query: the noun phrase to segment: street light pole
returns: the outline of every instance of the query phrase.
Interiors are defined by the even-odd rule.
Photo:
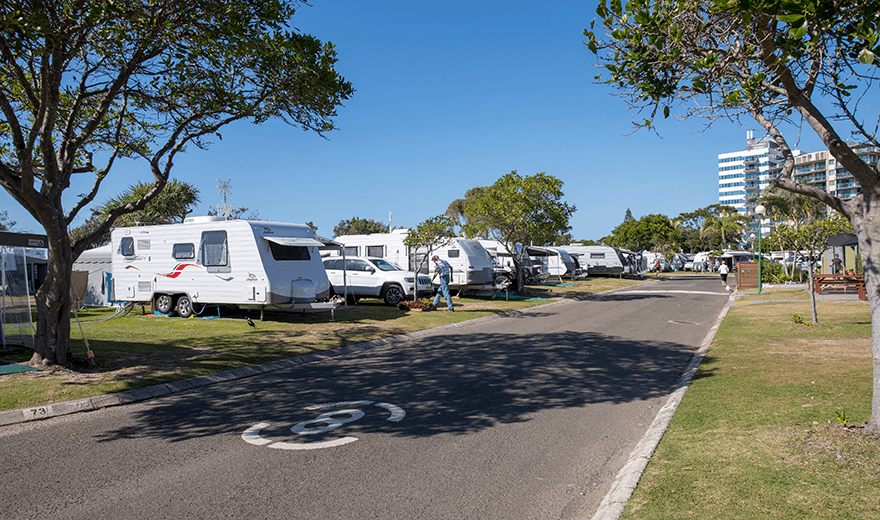
[[[758,216],[759,225],[758,234],[758,295],[762,294],[762,252],[761,248],[762,228],[763,224],[762,221],[762,217],[766,211],[766,208],[760,204],[755,208],[755,212]]]

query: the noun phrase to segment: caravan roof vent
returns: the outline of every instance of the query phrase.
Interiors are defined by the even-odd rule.
[[[203,223],[221,221],[226,220],[221,216],[197,216],[193,217],[185,217],[184,223],[188,224]]]

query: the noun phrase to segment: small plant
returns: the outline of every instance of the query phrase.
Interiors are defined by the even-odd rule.
[[[807,322],[804,319],[801,315],[797,314],[793,314],[791,317],[791,321],[787,323],[789,323],[790,324],[811,326],[815,324]]]
[[[413,309],[418,310],[434,310],[434,304],[429,300],[418,300],[412,301],[406,300],[408,301],[403,301],[398,304],[398,308],[401,310],[409,310]]]
[[[840,410],[836,412],[836,417],[838,422],[844,426],[848,426],[848,418],[846,413],[845,410]]]

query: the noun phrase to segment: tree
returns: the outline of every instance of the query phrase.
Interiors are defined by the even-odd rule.
[[[457,236],[454,230],[456,222],[451,216],[445,214],[429,218],[418,225],[415,229],[411,229],[404,240],[405,244],[416,258],[419,256],[414,253],[423,249],[425,253],[420,259],[414,270],[418,274],[429,258],[429,254],[432,250],[443,247],[448,244]],[[416,285],[418,277],[414,276],[413,294],[417,296],[418,292]]]
[[[787,224],[796,234],[802,225],[823,215],[827,207],[821,202],[816,199],[781,190],[777,188],[770,188],[758,197],[757,202],[765,206],[767,214],[777,226],[781,224]],[[790,234],[785,232],[772,235],[771,243],[776,242],[785,254],[792,247],[795,253],[799,250],[794,247],[791,241],[785,240]],[[785,272],[793,278],[797,262],[791,262],[791,273]]]
[[[465,192],[465,198],[461,199],[457,199],[450,204],[447,209],[446,214],[454,220],[457,225],[461,226],[462,230],[469,238],[473,238],[477,236],[485,236],[488,231],[486,226],[481,223],[474,220],[474,214],[468,210],[468,206],[485,193],[486,187],[473,187]],[[467,235],[467,233],[473,233],[473,235]]]
[[[341,220],[339,224],[335,226],[333,231],[335,237],[347,235],[373,234],[378,233],[384,233],[386,229],[385,225],[381,222],[370,219],[362,219],[358,217],[353,217],[352,219],[346,220]]]
[[[722,249],[723,245],[721,234],[710,227],[704,231],[704,225],[707,220],[719,216],[726,211],[736,212],[735,207],[717,204],[712,204],[690,212],[683,212],[677,217],[681,223],[679,229],[682,248],[692,253],[709,250]]]
[[[486,236],[501,242],[513,259],[517,274],[518,287],[524,287],[523,261],[526,251],[524,247],[516,248],[517,243],[524,245],[536,244],[541,245],[551,243],[554,237],[570,231],[569,218],[576,210],[575,206],[563,202],[562,181],[544,172],[524,177],[513,171],[498,179],[493,185],[477,190],[468,190],[473,196],[465,207],[468,221],[463,230],[467,236]]]
[[[8,211],[0,211],[0,231],[8,231],[12,229],[16,225],[16,221],[11,221],[8,217]]]
[[[669,218],[661,214],[653,214],[644,216],[637,220],[633,219],[626,220],[614,229],[606,241],[610,246],[638,251],[644,250],[671,251],[677,240],[677,232]]]
[[[36,345],[32,363],[65,364],[70,351],[70,287],[72,262],[94,239],[106,233],[121,215],[144,209],[166,186],[176,157],[190,147],[206,147],[211,136],[234,121],[249,120],[259,124],[275,118],[321,135],[334,129],[335,108],[352,95],[352,87],[335,71],[335,47],[287,28],[295,9],[293,0],[169,0],[162,2],[131,0],[80,2],[47,0],[39,2],[7,1],[0,13],[0,183],[43,227],[48,238],[48,274],[36,295],[37,317]],[[98,194],[103,180],[122,158],[143,159],[152,178],[151,188],[139,200],[112,208],[92,233],[73,241],[67,227]],[[63,195],[75,173],[93,178],[92,186],[66,209]]]
[[[146,204],[142,210],[122,215],[115,220],[115,227],[126,227],[144,224],[168,224],[183,221],[199,201],[197,188],[188,183],[171,179],[160,193]],[[91,245],[102,245],[110,242],[110,229],[100,235],[94,234],[95,229],[100,226],[114,208],[136,202],[144,196],[151,188],[150,184],[140,182],[130,187],[123,193],[112,198],[97,208],[93,209],[91,215],[84,224],[70,231],[71,240],[76,241],[91,236],[93,241]]]
[[[880,173],[876,164],[865,163],[858,155],[859,146],[878,147],[877,130],[877,82],[880,71],[880,19],[876,0],[831,0],[816,2],[809,0],[631,0],[624,7],[621,0],[600,0],[596,11],[607,34],[595,34],[596,20],[584,31],[589,49],[596,54],[609,77],[596,79],[612,86],[643,118],[635,126],[654,129],[656,116],[668,117],[676,106],[678,118],[703,117],[709,125],[719,118],[751,117],[767,132],[784,157],[783,167],[773,186],[814,198],[846,216],[858,237],[871,314],[874,368],[871,414],[866,431],[880,433],[880,242],[873,237],[880,236]],[[861,193],[844,202],[833,193],[792,180],[796,159],[785,133],[791,128],[793,138],[800,138],[798,119],[813,129],[836,160],[836,167],[846,169],[861,185]],[[859,141],[859,145],[846,141],[846,132]]]
[[[827,242],[828,238],[837,233],[851,230],[850,223],[834,211],[832,215],[796,225],[792,223],[779,224],[769,238],[782,243],[790,245],[795,251],[802,250],[810,251],[808,260],[809,266],[809,286],[812,290],[814,282],[815,263],[828,247]],[[815,291],[810,290],[811,315],[813,324],[818,324],[818,319],[815,301]]]
[[[707,234],[715,232],[721,236],[721,247],[729,247],[734,244],[738,244],[742,242],[742,236],[751,218],[741,214],[731,207],[724,205],[718,215],[710,215],[704,221],[701,231],[701,238]]]

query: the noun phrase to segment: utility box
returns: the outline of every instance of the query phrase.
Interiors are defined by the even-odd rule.
[[[759,285],[759,264],[756,262],[740,262],[739,264],[737,277],[738,285],[738,289],[757,289]]]

